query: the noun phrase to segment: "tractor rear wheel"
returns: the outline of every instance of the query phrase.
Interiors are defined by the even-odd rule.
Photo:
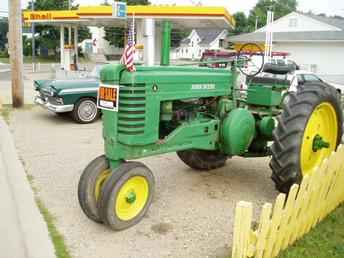
[[[300,183],[305,175],[312,173],[313,169],[321,165],[322,161],[332,153],[337,147],[341,141],[342,133],[343,116],[340,103],[335,88],[323,83],[306,83],[298,88],[297,93],[290,93],[289,100],[285,102],[282,114],[277,118],[278,122],[278,126],[273,133],[273,138],[274,142],[271,147],[272,157],[270,164],[272,171],[272,178],[275,183],[277,189],[282,192],[287,193],[294,183]]]
[[[218,152],[214,151],[196,150],[185,150],[183,151],[178,151],[177,154],[180,159],[187,165],[192,168],[197,170],[204,171],[215,169],[222,167],[226,164],[227,156]]]

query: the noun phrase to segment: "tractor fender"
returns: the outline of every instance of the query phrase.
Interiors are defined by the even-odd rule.
[[[223,121],[221,128],[221,142],[222,150],[225,154],[230,155],[241,155],[246,152],[254,137],[256,132],[255,125],[255,121],[254,116],[247,110],[242,108],[238,108],[233,110],[227,115]]]

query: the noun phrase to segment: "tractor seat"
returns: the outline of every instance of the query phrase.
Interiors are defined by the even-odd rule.
[[[297,70],[297,65],[294,63],[290,63],[288,62],[287,64],[267,63],[264,65],[263,72],[267,73],[284,75],[285,74],[291,73]]]
[[[248,82],[256,84],[261,84],[274,85],[278,84],[287,85],[285,84],[290,85],[290,81],[285,78],[284,79],[280,78],[268,77],[262,77],[257,76],[253,77],[248,77],[247,80]]]

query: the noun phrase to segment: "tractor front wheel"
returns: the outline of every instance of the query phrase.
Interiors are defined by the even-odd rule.
[[[288,101],[284,103],[283,113],[278,117],[278,125],[273,134],[274,143],[271,147],[272,157],[270,164],[272,171],[272,178],[275,183],[277,189],[282,192],[287,193],[294,183],[300,183],[303,177],[311,173],[317,167],[321,165],[322,161],[330,155],[337,147],[341,141],[343,118],[340,102],[338,98],[336,89],[329,85],[322,83],[306,83],[298,88],[297,93],[290,93]]]
[[[78,186],[78,197],[79,203],[83,211],[87,217],[94,221],[98,223],[103,223],[98,213],[97,202],[101,193],[101,189],[105,181],[109,176],[111,171],[110,170],[109,163],[105,156],[106,155],[101,155],[89,163],[83,172],[80,178]]]
[[[105,183],[102,189],[102,193],[98,202],[98,209],[102,220],[114,230],[123,230],[136,224],[143,218],[152,202],[155,182],[152,172],[143,164],[139,162],[129,162],[121,164],[117,169],[115,169]]]
[[[227,156],[215,151],[195,150],[185,150],[183,151],[178,151],[177,154],[180,159],[187,165],[192,168],[197,170],[204,171],[215,169],[219,168],[224,166],[227,159]]]

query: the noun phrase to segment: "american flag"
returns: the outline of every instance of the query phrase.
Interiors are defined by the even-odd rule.
[[[132,21],[129,27],[128,36],[128,41],[123,54],[121,58],[121,63],[126,66],[126,67],[129,72],[133,72],[136,71],[136,68],[134,64],[135,44],[135,30],[134,25],[135,27],[134,21]]]

